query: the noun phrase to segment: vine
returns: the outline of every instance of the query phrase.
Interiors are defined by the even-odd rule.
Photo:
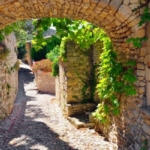
[[[145,3],[142,4],[133,10],[133,12],[135,12],[141,8],[144,8],[143,14],[141,15],[141,19],[138,25],[141,26],[146,23],[150,22],[150,8],[148,8],[149,0],[146,0]],[[134,45],[133,46],[137,48],[141,48],[143,44],[143,42],[145,42],[148,38],[149,37],[144,37],[142,38],[131,38],[127,39],[127,43],[131,43],[130,42]]]
[[[64,18],[66,19],[58,18],[60,19],[52,18],[45,18],[41,19],[38,19],[34,20],[33,24],[35,27],[34,33],[34,37],[32,41],[33,48],[37,51],[38,51],[44,47],[44,46],[48,45],[49,49],[49,52],[46,57],[51,60],[54,64],[53,71],[51,72],[56,72],[53,74],[57,75],[58,73],[58,58],[61,58],[64,62],[66,59],[66,44],[68,41],[72,41],[79,45],[80,49],[84,51],[87,51],[93,43],[100,39],[99,38],[100,28],[97,27],[92,24],[85,21],[80,21],[82,20],[75,21],[70,19]],[[51,26],[54,26],[56,29],[56,34],[54,35],[49,39],[48,40],[43,37],[43,33]],[[53,47],[50,47],[51,44],[52,46],[53,40],[53,39],[57,39],[55,38],[59,39],[60,43],[61,44],[57,44]],[[55,47],[56,46],[58,50],[59,48],[59,53],[57,56],[57,58],[53,59],[52,56],[53,55],[56,48]]]
[[[82,81],[83,85],[83,86],[81,90],[82,96],[81,103],[87,103],[92,102],[90,103],[95,103],[95,97],[94,99],[96,89],[97,81],[95,74],[95,71],[97,67],[97,65],[93,65],[95,66],[92,66],[91,74],[89,78],[89,79],[86,80],[81,77],[77,71],[76,72],[77,75],[80,80]],[[78,97],[74,96],[74,98],[78,99]]]
[[[100,61],[99,71],[100,69],[99,76],[99,82],[97,86],[97,91],[99,95],[100,99],[100,103],[98,105],[97,109],[93,114],[93,115],[97,121],[99,121],[103,123],[109,122],[110,120],[110,116],[119,114],[120,110],[120,99],[122,94],[126,95],[131,96],[136,94],[136,91],[134,87],[134,83],[136,80],[133,69],[136,63],[133,61],[128,61],[124,63],[122,63],[117,60],[117,56],[110,39],[107,36],[102,30],[101,37],[101,39],[103,43],[103,51],[100,57],[101,63]]]
[[[1,50],[0,51],[0,60],[5,60],[9,54],[11,52],[4,46],[5,47],[1,46],[2,47],[4,48]]]
[[[143,140],[142,145],[143,146],[139,149],[142,150],[147,150],[148,148],[148,140],[147,139]]]

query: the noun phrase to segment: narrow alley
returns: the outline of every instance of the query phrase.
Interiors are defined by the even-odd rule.
[[[39,93],[38,92],[34,83],[34,76],[29,67],[25,64],[21,64],[21,67],[19,71],[19,89],[17,97],[15,102],[13,111],[11,115],[0,123],[0,150],[114,150],[117,148],[113,144],[105,140],[105,138],[101,136],[96,132],[92,129],[85,128],[77,129],[63,116],[60,108],[57,101],[55,100],[55,96],[47,94]]]

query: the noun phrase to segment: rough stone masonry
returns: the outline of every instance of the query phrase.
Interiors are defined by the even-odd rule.
[[[145,2],[144,0],[54,0],[0,0],[0,28],[3,28],[7,25],[19,20],[36,18],[49,17],[66,17],[74,19],[86,20],[102,28],[107,32],[111,39],[115,47],[118,54],[118,58],[123,61],[128,59],[132,59],[137,60],[136,73],[138,80],[135,84],[137,89],[137,93],[136,97],[122,97],[121,107],[122,111],[122,116],[112,118],[112,126],[103,128],[105,134],[112,142],[117,142],[121,149],[140,149],[144,140],[148,140],[148,147],[150,148],[150,108],[150,79],[149,74],[150,70],[148,66],[150,59],[149,39],[146,44],[144,44],[142,48],[138,49],[134,48],[131,44],[126,43],[126,40],[131,37],[137,37],[141,38],[148,34],[149,34],[150,27],[148,25],[138,26],[143,9],[142,8],[136,12],[131,11],[141,4]]]

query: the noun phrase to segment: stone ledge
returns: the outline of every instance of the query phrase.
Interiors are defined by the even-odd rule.
[[[66,104],[67,115],[69,116],[73,116],[73,115],[85,113],[87,111],[94,111],[96,108],[96,104],[92,103],[80,104],[82,103],[77,103],[73,104]]]
[[[90,121],[86,118],[88,118],[88,115],[82,114],[80,116],[76,116],[78,115],[71,117],[69,117],[67,118],[71,124],[75,126],[77,129],[82,128],[94,128],[95,127],[95,123],[91,122],[93,123],[89,122]]]

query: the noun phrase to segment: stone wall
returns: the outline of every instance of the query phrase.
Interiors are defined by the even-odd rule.
[[[100,55],[98,51],[101,51],[97,48],[101,46],[95,45],[93,49],[86,50],[84,51],[80,49],[78,45],[77,45],[72,42],[68,42],[66,48],[67,52],[66,53],[66,57],[67,57],[65,62],[60,61],[59,66],[59,76],[57,80],[57,83],[58,81],[60,82],[59,87],[60,87],[60,92],[57,92],[59,89],[56,89],[56,93],[60,94],[60,96],[57,94],[56,97],[60,97],[60,102],[63,109],[66,115],[70,116],[76,114],[82,113],[86,111],[94,110],[95,108],[95,104],[93,103],[86,102],[86,100],[90,98],[90,82],[91,74],[93,63],[93,59],[95,60],[94,64],[98,62],[96,54]],[[82,88],[85,88],[86,92],[86,96],[84,96],[82,91],[85,90]],[[87,104],[82,104],[82,103],[84,99]],[[56,85],[58,88],[58,84]]]
[[[145,0],[88,0],[78,0],[74,1],[70,0],[43,0],[39,1],[35,0],[34,1],[30,0],[26,1],[27,0],[0,0],[0,9],[2,13],[0,17],[0,29],[16,21],[21,20],[36,18],[48,17],[69,18],[77,20],[86,20],[99,26],[105,29],[112,40],[117,49],[121,51],[126,51],[130,52],[131,49],[130,44],[126,44],[126,39],[131,36],[132,37],[143,37],[145,34],[145,30],[144,26],[140,27],[139,28],[138,24],[140,20],[140,16],[143,11],[142,7],[139,11],[135,12],[131,11],[139,5],[145,3]]]
[[[149,61],[149,40],[142,48],[138,49],[134,48],[132,44],[126,43],[126,40],[131,37],[143,37],[149,33],[149,29],[144,25],[139,27],[138,24],[140,21],[140,17],[143,11],[143,8],[136,12],[131,11],[141,4],[145,3],[145,0],[78,0],[74,1],[70,0],[43,0],[39,1],[35,0],[34,1],[30,0],[29,1],[21,0],[0,0],[0,9],[1,13],[0,20],[0,28],[2,28],[9,24],[13,23],[15,21],[19,20],[36,18],[49,17],[58,17],[62,18],[65,17],[73,19],[86,20],[99,26],[100,27],[104,28],[110,37],[115,47],[118,54],[118,59],[124,61],[128,59],[133,59],[137,61],[137,66],[135,69],[135,73],[137,76],[138,80],[135,84],[137,91],[137,96],[128,98],[126,97],[122,97],[121,106],[121,114],[118,118],[112,117],[112,125],[107,127],[105,134],[111,140],[116,139],[115,141],[121,144],[124,149],[133,149],[138,150],[142,145],[142,141],[147,138],[150,142],[150,128],[148,120],[149,120],[149,110],[150,104],[149,99],[149,69],[147,65]],[[66,89],[67,85],[67,79],[65,75],[66,72],[65,67],[66,64],[60,63],[60,70],[64,71],[64,75],[60,75],[60,85],[64,85],[61,89],[61,95],[62,105],[66,105],[68,103],[64,100],[69,97],[67,97]],[[3,62],[1,66],[4,66]],[[6,70],[4,67],[2,69]]]
[[[18,71],[16,67],[17,62],[18,63],[17,59],[16,50],[16,39],[14,35],[15,34],[10,34],[12,35],[7,36],[3,42],[0,44],[4,45],[9,52],[8,56],[4,59],[2,60],[1,58],[0,63],[0,99],[0,119],[1,119],[7,116],[11,113],[18,89]]]
[[[49,73],[51,72],[46,72],[39,70],[38,69],[36,73],[35,71],[35,80],[38,91],[42,92],[47,93],[55,94],[55,77],[54,77]]]
[[[118,57],[121,61],[125,61],[131,59],[136,61],[137,63],[135,69],[135,75],[137,76],[137,80],[135,83],[136,90],[137,92],[136,96],[129,97],[122,95],[120,103],[120,106],[121,112],[119,116],[111,116],[111,123],[108,125],[99,124],[97,131],[98,130],[99,130],[104,133],[105,136],[111,141],[117,143],[119,148],[117,149],[125,150],[123,149],[132,150],[140,150],[143,146],[144,141],[147,141],[147,149],[150,149],[150,95],[150,90],[149,86],[150,72],[149,66],[150,54],[149,56],[150,50],[150,39],[148,39],[148,41],[142,45],[142,48],[137,49],[132,46],[132,51],[130,48],[130,52],[126,51],[125,50],[122,54],[118,51]],[[147,25],[147,37],[150,37],[149,33],[150,29],[149,25]]]
[[[121,112],[119,116],[111,116],[111,123],[108,125],[99,124],[97,130],[103,132],[106,137],[112,142],[117,143],[119,148],[123,150],[126,148],[130,150],[130,149],[139,150],[142,146],[144,141],[147,140],[148,142],[148,147],[150,147],[150,120],[149,122],[150,116],[150,109],[148,105],[148,99],[146,99],[146,95],[145,91],[146,85],[146,74],[150,75],[144,71],[146,71],[147,63],[137,61],[137,65],[135,68],[135,74],[138,72],[145,72],[144,74],[137,74],[137,81],[135,85],[137,89],[137,95],[130,97],[122,96],[120,103]],[[78,72],[86,82],[90,79],[91,65],[96,64],[100,61],[99,56],[102,51],[102,44],[98,42],[93,47],[92,56],[89,49],[89,53],[85,53],[78,48],[78,46],[71,42],[69,42],[66,47],[67,49],[66,55],[68,60],[65,62],[60,61],[60,75],[57,81],[61,81],[59,85],[60,90],[58,98],[60,101],[64,113],[69,116],[79,113],[81,113],[95,109],[94,105],[90,103],[84,104],[80,103],[83,98],[81,92],[84,85],[77,73]],[[136,49],[138,58],[143,57],[143,60],[146,59],[148,54],[142,54],[149,50],[147,50],[143,48],[139,50]],[[98,102],[99,100],[98,95],[95,95]],[[147,93],[149,94],[148,88]]]

